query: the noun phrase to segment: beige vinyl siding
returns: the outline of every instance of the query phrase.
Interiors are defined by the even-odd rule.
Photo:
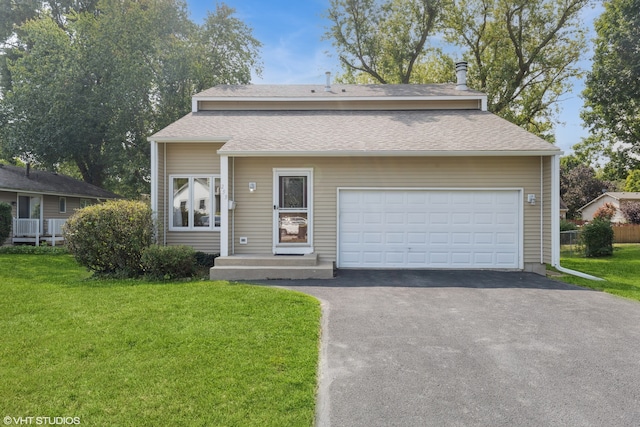
[[[314,248],[322,259],[336,261],[337,187],[416,188],[523,188],[525,199],[527,194],[532,193],[540,200],[540,157],[446,157],[392,158],[371,157],[367,158],[235,158],[235,200],[237,204],[235,215],[234,249],[236,254],[260,253],[271,253],[273,234],[273,168],[314,168],[314,204],[313,221]],[[524,263],[540,263],[540,214],[543,204],[539,202],[534,207],[524,202]],[[545,217],[545,262],[550,262],[551,247],[550,236],[550,217],[548,213]],[[258,190],[252,194],[248,191],[248,181],[256,181]],[[248,244],[239,246],[238,237],[248,237]],[[547,179],[546,193],[550,195],[550,175]],[[550,199],[545,194],[546,199],[550,207]],[[546,161],[548,171],[550,164]]]
[[[481,109],[481,101],[477,99],[441,100],[426,100],[405,101],[393,100],[380,102],[348,100],[340,101],[317,101],[297,102],[275,101],[198,101],[198,111],[206,111],[219,110],[224,111],[239,110],[295,110],[299,111],[314,110],[433,110],[470,109],[477,110]]]
[[[160,176],[158,197],[159,209],[162,213],[159,217],[159,232],[161,238],[169,245],[188,245],[199,251],[210,253],[219,253],[220,247],[220,231],[169,231],[166,214],[168,207],[167,195],[169,178],[172,175],[220,174],[220,161],[217,151],[223,144],[217,143],[178,143],[159,144],[159,167],[158,172]]]

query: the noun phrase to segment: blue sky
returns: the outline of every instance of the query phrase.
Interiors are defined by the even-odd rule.
[[[263,43],[262,54],[264,69],[261,77],[253,77],[252,84],[325,84],[325,71],[331,71],[335,76],[341,69],[330,42],[321,40],[328,22],[323,16],[329,5],[329,0],[226,0],[225,3],[236,10],[236,16],[253,29],[255,37]],[[587,135],[579,115],[582,105],[582,101],[579,95],[583,88],[583,81],[576,81],[572,93],[564,95],[561,107],[560,120],[566,124],[556,126],[557,145],[568,154],[571,147]],[[216,1],[187,0],[193,21],[200,22],[209,10],[215,10]],[[583,17],[585,23],[592,29],[594,20],[603,10],[602,5],[596,8],[586,10]],[[586,69],[590,68],[589,58],[593,55],[591,51],[586,54],[581,66]]]

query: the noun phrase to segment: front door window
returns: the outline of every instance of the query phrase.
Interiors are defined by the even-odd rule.
[[[274,198],[275,223],[274,248],[274,253],[302,254],[311,252],[310,246],[311,240],[310,214],[311,196],[311,170],[288,170],[280,169],[275,171],[274,182],[275,191]]]
[[[279,204],[278,208],[279,212],[279,243],[307,243],[308,237],[307,198],[307,176],[279,176]]]

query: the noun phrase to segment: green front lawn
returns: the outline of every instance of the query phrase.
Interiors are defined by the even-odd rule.
[[[640,244],[615,244],[613,257],[597,258],[586,258],[578,254],[566,255],[561,258],[561,265],[566,268],[590,274],[606,280],[602,281],[593,281],[569,275],[564,275],[558,278],[565,282],[600,290],[628,298],[640,301]]]
[[[78,417],[82,425],[159,426],[163,425],[242,426],[310,426],[314,417],[320,309],[316,299],[298,293],[270,288],[204,281],[157,283],[127,280],[94,280],[68,255],[26,255],[0,254],[0,415],[18,417]]]

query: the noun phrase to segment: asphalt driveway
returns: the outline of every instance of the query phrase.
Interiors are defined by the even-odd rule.
[[[336,279],[327,281],[270,281],[265,283],[289,288],[313,295],[322,301],[324,317],[317,424],[325,426],[640,426],[640,304],[605,294],[555,282],[531,273],[494,272],[408,271],[352,271],[341,271]]]

